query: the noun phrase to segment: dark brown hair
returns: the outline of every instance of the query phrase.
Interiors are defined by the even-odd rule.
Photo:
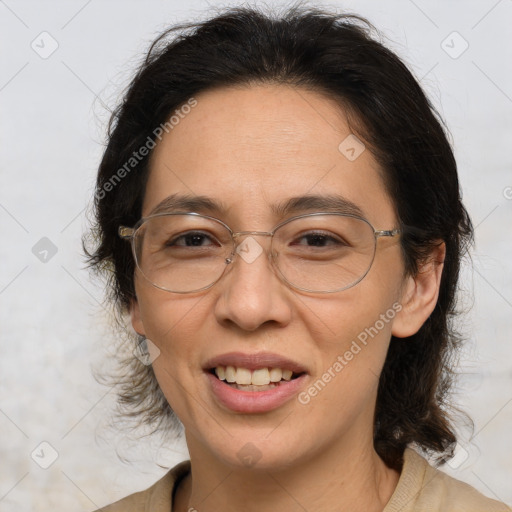
[[[129,245],[117,235],[119,224],[130,226],[139,221],[148,173],[148,155],[127,167],[126,163],[155,136],[155,131],[195,95],[215,87],[264,83],[287,84],[327,94],[343,106],[358,135],[372,152],[384,171],[386,185],[392,198],[400,223],[411,227],[401,239],[406,272],[413,275],[440,239],[446,243],[446,255],[437,306],[417,334],[405,339],[392,338],[380,380],[375,414],[374,439],[376,451],[390,467],[399,468],[405,446],[412,442],[426,451],[449,457],[456,441],[453,427],[446,411],[452,380],[453,357],[460,342],[452,321],[455,314],[455,298],[461,258],[472,238],[472,224],[461,201],[456,163],[441,120],[414,77],[397,56],[375,38],[376,29],[362,17],[295,6],[278,16],[250,8],[230,8],[205,21],[170,27],[154,42],[110,120],[107,145],[98,171],[95,201],[95,223],[91,231],[94,249],[86,250],[90,237],[84,236],[84,247],[90,265],[107,277],[111,301],[120,313],[125,312],[134,296],[134,263]],[[125,361],[130,370],[119,382],[119,402],[127,415],[142,415],[143,420],[159,429],[175,425],[176,419],[157,383],[151,366],[145,366],[133,356]]]

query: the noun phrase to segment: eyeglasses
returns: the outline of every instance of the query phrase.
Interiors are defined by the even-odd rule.
[[[255,261],[264,250],[254,236],[264,236],[272,238],[268,257],[278,276],[291,287],[303,291],[315,293],[331,293],[345,290],[359,283],[369,271],[374,260],[378,237],[394,237],[402,233],[399,229],[377,230],[364,218],[349,214],[316,212],[292,217],[279,224],[270,232],[248,231],[234,232],[224,223],[218,219],[193,212],[157,214],[143,218],[132,228],[119,226],[119,237],[130,241],[136,265],[144,277],[157,288],[174,293],[191,293],[208,289],[219,280],[238,255],[248,263]]]

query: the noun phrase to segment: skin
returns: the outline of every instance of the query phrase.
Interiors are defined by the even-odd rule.
[[[192,507],[200,512],[226,510],[283,511],[382,511],[398,483],[399,473],[385,465],[373,448],[373,421],[378,381],[392,333],[401,338],[416,333],[435,307],[443,264],[426,264],[418,276],[405,276],[398,238],[378,240],[376,256],[370,272],[359,284],[342,292],[322,295],[295,291],[281,282],[264,256],[249,264],[239,258],[210,290],[184,295],[158,290],[137,273],[135,277],[137,299],[130,308],[133,328],[156,344],[161,352],[152,365],[166,398],[183,423],[192,466],[191,476],[182,481],[176,493],[175,510],[183,512]],[[275,216],[268,206],[293,196],[338,193],[359,205],[375,229],[390,229],[398,226],[395,211],[381,177],[382,171],[368,149],[352,162],[340,153],[338,146],[351,132],[344,113],[333,100],[317,93],[278,84],[216,89],[196,96],[198,104],[154,149],[142,211],[145,216],[162,200],[173,193],[206,195],[227,204],[228,209],[220,219],[236,231],[247,230],[270,231],[282,218]],[[366,328],[372,325],[397,302],[404,308],[306,406],[294,399],[268,413],[244,414],[231,411],[216,402],[202,368],[208,358],[230,351],[272,351],[295,359],[309,368],[304,390],[317,380]],[[245,467],[237,453],[250,441],[262,456],[253,467]],[[444,244],[439,246],[433,260],[443,262]],[[269,242],[262,238],[257,240],[267,251]]]

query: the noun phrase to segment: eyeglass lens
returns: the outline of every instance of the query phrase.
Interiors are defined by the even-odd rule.
[[[336,214],[316,215],[298,217],[283,224],[275,231],[272,243],[271,259],[280,276],[291,285],[299,289],[315,292],[330,292],[345,289],[359,282],[368,272],[375,254],[375,238],[373,228],[365,220],[355,217]],[[156,286],[166,290],[185,293],[204,289],[218,280],[226,269],[227,262],[232,258],[235,246],[230,231],[220,222],[203,216],[182,214],[156,216],[145,220],[134,235],[134,249],[137,266],[146,278]],[[263,241],[257,235],[252,235],[251,245]]]

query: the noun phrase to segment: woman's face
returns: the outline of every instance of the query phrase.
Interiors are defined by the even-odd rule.
[[[300,292],[285,285],[274,272],[267,256],[269,239],[254,236],[264,250],[256,259],[236,257],[219,282],[205,291],[180,295],[157,289],[136,271],[136,301],[131,308],[133,327],[158,347],[160,353],[153,363],[155,374],[168,402],[184,424],[190,454],[236,466],[255,464],[262,468],[283,468],[342,445],[355,449],[371,443],[377,386],[401,298],[404,271],[398,238],[379,238],[374,263],[365,278],[351,289],[325,295]],[[154,150],[143,206],[143,216],[148,216],[161,201],[172,195],[207,196],[224,207],[224,212],[202,212],[218,218],[236,231],[269,231],[286,218],[313,210],[276,215],[271,207],[295,197],[338,195],[356,204],[375,229],[391,229],[398,225],[392,202],[385,189],[379,167],[370,152],[355,144],[345,118],[335,102],[319,94],[282,85],[264,85],[247,88],[225,88],[196,95],[197,105],[164,137]],[[240,355],[271,354],[296,362],[305,372],[297,384],[287,384],[294,392],[284,401],[271,398],[238,402],[239,393],[257,394],[261,391],[236,391],[212,375],[208,362],[220,355],[236,353]],[[264,358],[258,366],[273,366]],[[290,362],[273,363],[286,369]]]

